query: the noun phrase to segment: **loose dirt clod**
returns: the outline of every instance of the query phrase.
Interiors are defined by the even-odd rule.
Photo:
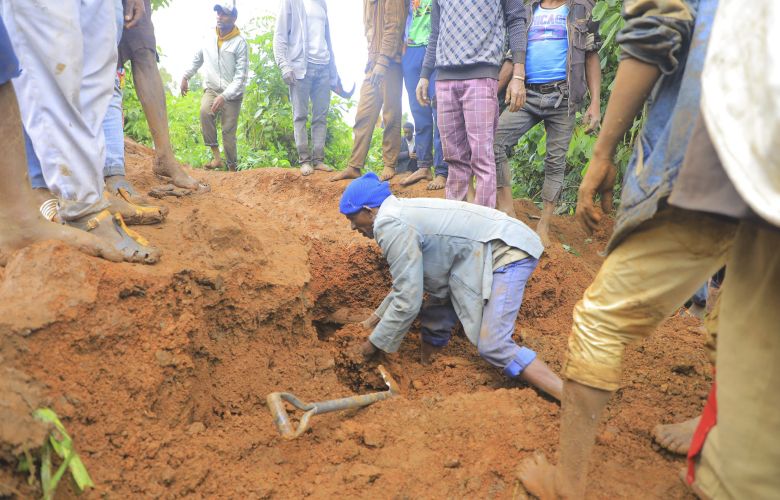
[[[97,487],[84,498],[196,497],[283,498],[510,497],[515,489],[517,463],[539,450],[553,456],[558,444],[559,406],[483,362],[467,339],[458,333],[429,367],[419,363],[419,325],[414,324],[399,352],[366,364],[350,351],[369,334],[353,321],[375,308],[392,286],[378,246],[351,231],[336,207],[343,186],[316,173],[304,182],[294,170],[264,169],[241,173],[195,172],[213,188],[209,194],[160,200],[171,212],[164,226],[137,229],[165,252],[158,266],[111,264],[56,243],[42,243],[18,252],[0,272],[0,350],[4,370],[16,370],[40,385],[67,427]],[[600,498],[681,498],[687,493],[676,477],[685,460],[656,453],[650,445],[650,433],[657,422],[681,421],[699,414],[710,384],[704,341],[695,318],[673,317],[654,336],[627,350],[623,386],[609,404],[593,461],[590,495]],[[559,243],[548,250],[527,286],[515,336],[558,372],[564,359],[572,309],[598,270],[609,227],[584,244],[585,235],[567,218],[553,220],[552,236],[577,249],[581,257],[565,251]],[[272,391],[289,391],[309,401],[386,389],[375,368],[380,361],[398,381],[404,396],[360,410],[322,415],[310,432],[289,443],[279,437],[264,399]],[[28,382],[15,385],[21,411],[0,419],[0,460],[7,459],[30,422],[24,418],[39,400]],[[151,173],[153,152],[127,142],[128,176],[142,192],[158,183]],[[4,464],[0,464],[0,482],[26,494],[26,478]],[[424,185],[401,189],[394,181],[393,190],[401,196],[431,196]],[[516,209],[525,223],[539,211],[531,203],[516,201]],[[40,442],[45,434],[34,431],[24,442]]]

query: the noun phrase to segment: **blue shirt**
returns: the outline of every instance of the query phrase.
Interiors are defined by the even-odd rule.
[[[528,35],[526,59],[526,83],[537,84],[563,80],[567,79],[567,57],[568,47],[567,18],[569,10],[569,5],[565,4],[555,9],[545,9],[538,5],[534,11],[532,23]]]

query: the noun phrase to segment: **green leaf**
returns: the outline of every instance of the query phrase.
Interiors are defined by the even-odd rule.
[[[592,16],[595,21],[600,21],[603,17],[607,10],[608,6],[607,2],[603,0],[599,0],[596,4],[592,11]]]
[[[562,244],[563,249],[567,252],[572,254],[578,257],[582,256],[581,255],[578,251],[571,246],[567,244]]]

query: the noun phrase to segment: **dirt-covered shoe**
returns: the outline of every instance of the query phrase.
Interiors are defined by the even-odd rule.
[[[127,228],[120,214],[113,214],[107,209],[96,214],[92,214],[73,221],[68,221],[67,225],[87,231],[106,241],[116,250],[121,253],[123,259],[127,262],[149,264],[154,264],[159,261],[161,253],[158,249],[150,245],[148,241],[139,234]]]

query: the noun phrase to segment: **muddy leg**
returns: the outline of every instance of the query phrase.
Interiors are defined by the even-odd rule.
[[[545,201],[540,221],[539,222],[536,231],[542,241],[542,243],[545,247],[549,246],[551,242],[549,234],[549,226],[553,215],[554,207],[554,203]]]

